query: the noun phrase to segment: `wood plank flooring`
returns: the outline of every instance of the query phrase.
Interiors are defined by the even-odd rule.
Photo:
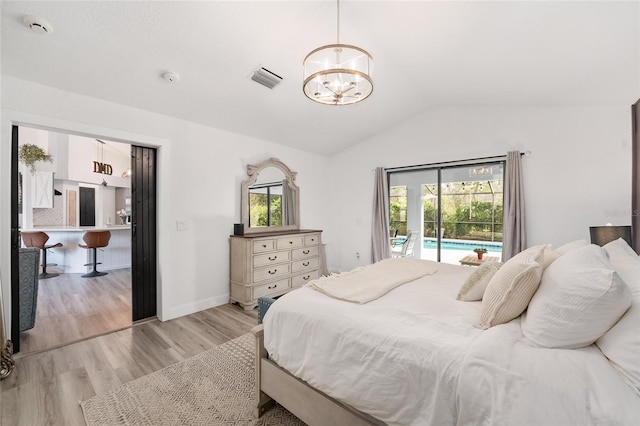
[[[11,376],[0,383],[0,422],[3,426],[20,425],[85,425],[79,402],[135,379],[195,355],[248,332],[257,324],[257,310],[246,311],[234,305],[223,305],[187,316],[164,322],[154,320],[134,325],[130,328],[17,359],[15,369]]]
[[[20,355],[47,349],[126,327],[132,325],[131,288],[131,269],[109,270],[107,275],[90,278],[82,278],[80,274],[62,274],[57,277],[39,280],[35,327],[20,334]]]

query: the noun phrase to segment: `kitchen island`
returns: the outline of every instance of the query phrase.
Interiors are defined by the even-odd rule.
[[[59,226],[39,226],[20,230],[26,232],[41,231],[50,235],[47,244],[63,243],[63,247],[50,249],[47,254],[47,262],[58,264],[51,269],[64,273],[88,273],[92,268],[92,250],[82,249],[79,244],[84,244],[83,236],[86,231],[94,231],[110,230],[111,238],[108,246],[97,250],[98,262],[102,262],[98,270],[111,270],[131,267],[131,225],[111,225],[109,226],[85,226],[81,227]]]

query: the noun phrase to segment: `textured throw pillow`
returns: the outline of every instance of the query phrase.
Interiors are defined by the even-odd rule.
[[[554,250],[562,255],[563,255],[567,253],[572,250],[583,247],[589,245],[588,241],[584,239],[582,239],[578,240],[572,241],[561,246]]]
[[[631,306],[614,326],[595,342],[603,353],[620,372],[631,385],[640,390],[640,265],[619,272],[620,277],[630,288],[632,295]]]
[[[490,280],[500,268],[503,264],[500,262],[492,262],[488,263],[483,263],[477,268],[474,271],[467,279],[464,283],[457,296],[457,300],[466,301],[477,301],[482,300],[486,288]]]
[[[606,251],[610,261],[616,271],[619,272],[622,270],[631,268],[640,265],[640,257],[636,253],[623,238],[618,238],[618,239],[610,242],[603,246]]]
[[[571,251],[558,259],[544,273],[540,287],[529,303],[528,310],[522,321],[522,331],[528,342],[534,346],[552,348],[578,348],[587,346],[593,343],[615,324],[631,304],[631,294],[629,288],[612,268],[604,249],[595,245],[589,245]]]
[[[533,250],[529,252],[522,252],[507,261],[496,273],[490,281],[483,295],[480,321],[476,326],[483,329],[508,322],[522,314],[539,285],[542,273],[541,263],[543,256],[544,246],[539,246],[538,250]]]
[[[551,248],[551,245],[538,245],[526,249],[518,254],[533,254],[534,256],[538,256],[538,254],[542,248],[542,258],[538,259],[542,267],[543,271],[552,263],[559,258],[561,254]]]

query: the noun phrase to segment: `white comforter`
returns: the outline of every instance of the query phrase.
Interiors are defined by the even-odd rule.
[[[640,425],[640,397],[612,366],[596,345],[578,349],[551,349],[531,347],[521,333],[520,317],[512,322],[486,330],[474,343],[466,354],[459,379],[457,393],[459,412],[458,424],[469,425],[581,425]]]
[[[336,300],[309,288],[304,288],[288,293],[271,306],[264,319],[265,342],[270,358],[295,375],[327,394],[389,424],[411,424],[422,425],[455,423],[456,415],[455,389],[464,354],[472,343],[482,332],[471,325],[479,316],[480,304],[459,302],[454,299],[460,286],[473,269],[437,263],[438,272],[400,286],[378,299],[362,305]]]
[[[437,263],[438,272],[399,286],[379,299],[360,305],[334,299],[308,288],[299,289],[284,296],[272,305],[265,317],[265,345],[271,358],[281,366],[323,392],[390,425],[492,425],[636,424],[640,416],[640,399],[621,378],[595,346],[578,350],[551,350],[530,347],[521,335],[519,320],[484,331],[472,326],[479,319],[480,302],[464,302],[455,300],[456,293],[473,268]]]

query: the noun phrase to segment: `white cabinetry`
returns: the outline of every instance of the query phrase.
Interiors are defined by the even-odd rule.
[[[33,173],[31,181],[32,183],[32,208],[53,208],[54,190],[54,176],[53,172],[47,172],[37,171]]]
[[[284,294],[314,279],[319,278],[324,267],[321,252],[321,230],[299,230],[283,233],[271,234],[255,234],[230,237],[230,303],[238,302],[244,309],[251,309],[257,305],[257,298],[263,296],[276,296]]]

